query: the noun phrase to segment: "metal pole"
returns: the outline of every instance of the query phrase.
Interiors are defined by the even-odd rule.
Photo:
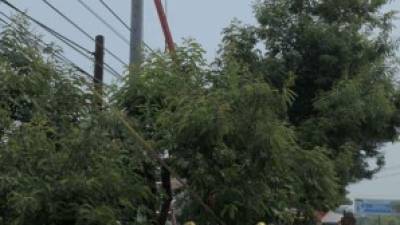
[[[94,81],[94,90],[95,94],[94,99],[94,106],[97,108],[101,109],[102,107],[102,99],[101,99],[103,95],[103,84],[104,64],[104,38],[102,35],[98,35],[95,39],[95,53],[94,57],[95,59],[93,83]]]
[[[131,5],[131,24],[130,57],[130,64],[133,65],[139,65],[142,63],[143,57],[142,47],[143,39],[143,13],[144,7],[143,0],[132,0]]]

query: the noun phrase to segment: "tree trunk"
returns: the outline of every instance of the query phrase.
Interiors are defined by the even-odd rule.
[[[166,196],[162,204],[161,209],[158,220],[158,225],[165,225],[168,219],[169,211],[170,211],[171,203],[173,198],[172,196],[171,179],[169,171],[163,167],[161,170],[161,180],[163,189],[166,195]]]

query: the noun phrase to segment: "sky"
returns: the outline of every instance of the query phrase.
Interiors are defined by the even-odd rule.
[[[167,0],[168,18],[175,41],[179,43],[185,38],[193,38],[202,45],[207,52],[205,57],[210,61],[215,57],[218,46],[221,41],[221,32],[235,17],[245,24],[256,24],[251,0]],[[386,168],[375,177],[381,177],[370,181],[363,181],[348,188],[350,197],[357,198],[400,199],[400,144],[388,144],[381,150],[386,154],[387,163]],[[106,47],[128,63],[129,46],[111,32],[75,0],[48,0],[82,27],[86,31],[92,35],[101,34],[105,36]],[[88,39],[62,18],[55,13],[40,0],[8,0],[18,7],[25,10],[32,16],[45,24],[89,49],[94,49],[94,43]],[[144,0],[145,4],[144,11],[144,41],[154,49],[164,49],[164,41],[156,12],[152,0]],[[92,71],[93,67],[91,62],[48,35],[42,38],[47,42],[53,41],[63,47],[64,55],[88,71]],[[130,33],[102,7],[98,0],[83,0],[88,4],[106,20],[128,38]],[[130,14],[130,0],[104,0],[129,24]],[[106,54],[105,61],[121,73],[125,70],[123,66]],[[400,1],[394,1],[386,8],[400,11]],[[395,22],[399,25],[393,32],[394,37],[400,37],[400,21]],[[12,11],[0,3],[0,11],[11,13]],[[36,28],[37,33],[46,34],[42,29]],[[111,80],[110,74],[106,74],[106,79]]]

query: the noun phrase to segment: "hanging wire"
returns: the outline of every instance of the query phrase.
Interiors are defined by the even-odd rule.
[[[4,13],[0,11],[0,14],[4,16],[9,20],[10,20],[10,24],[1,18],[0,17],[0,21],[4,23],[7,26],[11,26],[11,23],[15,24],[27,34],[29,35],[28,39],[43,49],[45,49],[52,46],[51,44],[46,43],[41,39],[39,38],[25,27],[20,24],[16,23],[11,17]],[[80,72],[88,77],[92,79],[96,79],[92,75],[82,68],[76,64],[72,62],[73,61],[69,59],[58,51],[56,51],[51,54],[56,58],[67,65],[68,65]],[[24,52],[20,52],[27,58],[30,58]]]
[[[90,60],[91,62],[95,62],[93,58],[93,57],[88,56],[85,52],[89,51],[91,55],[93,54],[88,50],[84,52],[85,51],[83,51],[75,45],[68,42],[68,38],[65,37],[58,33],[54,31],[54,34],[51,29],[51,31],[44,29],[47,31],[55,37],[60,40],[66,45],[84,57]],[[108,64],[104,63],[104,69],[108,72],[113,76],[119,79],[122,79],[122,76],[114,69],[110,66]],[[20,28],[31,35],[36,36],[33,34],[28,30],[20,24],[16,23],[10,16],[1,11],[0,10],[0,15],[2,15],[8,19],[10,21],[15,24]],[[35,38],[35,39],[43,44],[47,45],[49,44],[44,43],[40,38]],[[81,67],[80,70],[84,70]],[[34,18],[28,17],[32,19]],[[75,66],[73,67],[76,67],[76,63]]]
[[[118,31],[104,19],[89,6],[81,0],[78,0],[79,3],[88,11],[95,17],[99,20],[108,28],[117,36],[122,40],[129,46],[130,44],[129,40],[128,40]]]
[[[384,171],[395,170],[400,169],[400,164],[397,164],[392,166],[386,167],[385,167],[381,170]]]
[[[6,25],[7,25],[7,22],[4,20],[0,18],[0,22],[1,22]]]
[[[122,25],[130,31],[130,26],[127,25],[127,24],[108,4],[103,1],[105,0],[99,0],[102,5],[119,21]]]
[[[102,5],[120,22],[129,32],[132,32],[132,30],[130,26],[119,16],[118,15],[108,4],[103,1],[105,0],[99,0]],[[143,41],[143,43],[144,47],[152,53],[155,54],[156,52],[155,50],[150,47],[147,43]]]
[[[52,35],[58,39],[63,42],[67,42],[66,41],[85,52],[90,55],[94,54],[92,52],[81,45],[59,33],[42,23],[30,16],[26,13],[15,6],[6,0],[0,0],[0,1],[4,3],[9,7],[26,18],[34,23]]]
[[[386,178],[400,177],[400,172],[396,173],[388,174],[384,175],[375,177],[373,180],[388,179]]]
[[[59,15],[83,34],[89,39],[95,42],[95,40],[92,36],[76,23],[57,8],[49,2],[46,0],[42,0],[44,3]],[[105,51],[118,61],[123,65],[127,67],[128,67],[128,64],[126,63],[119,57],[114,53],[106,48],[105,47]],[[6,0],[1,0],[4,1]]]

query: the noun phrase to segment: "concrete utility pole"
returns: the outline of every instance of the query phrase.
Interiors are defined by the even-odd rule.
[[[136,66],[141,64],[143,59],[143,49],[142,45],[143,41],[143,15],[144,5],[143,0],[131,0],[131,24],[130,57],[130,64]]]
[[[95,91],[94,100],[94,107],[101,109],[102,107],[103,85],[104,63],[104,38],[102,35],[98,35],[95,39],[95,53],[94,58],[95,56],[94,69],[94,75],[93,79],[94,85],[94,93]]]

